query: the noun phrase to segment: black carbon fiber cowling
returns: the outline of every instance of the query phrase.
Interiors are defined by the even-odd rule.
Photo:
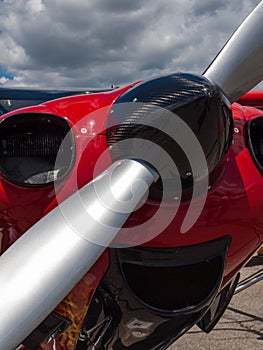
[[[201,146],[207,162],[207,168],[210,175],[223,160],[231,144],[233,124],[229,102],[220,90],[204,77],[195,75],[178,73],[149,80],[137,85],[122,95],[114,104],[108,121],[107,140],[110,149],[111,155],[114,160],[125,157],[139,158],[138,150],[129,143],[129,147],[123,146],[118,142],[129,139],[144,139],[152,141],[168,153],[177,167],[183,191],[183,197],[189,198],[194,181],[191,161],[187,156],[185,151],[177,141],[178,134],[168,136],[163,130],[163,115],[169,111],[169,119],[179,117],[190,128]],[[178,178],[178,174],[170,172],[162,181],[168,182],[171,189],[171,197],[176,196],[176,191],[173,187]],[[148,120],[151,114],[155,120],[154,127],[149,126]],[[162,186],[160,182],[155,185],[156,192],[161,191]],[[190,138],[184,141],[189,143],[193,142]],[[156,108],[159,112],[156,117]],[[180,129],[180,133],[185,131]]]

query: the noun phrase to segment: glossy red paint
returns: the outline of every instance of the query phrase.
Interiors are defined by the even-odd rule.
[[[106,116],[112,104],[121,94],[135,84],[131,85],[109,92],[77,96],[52,101],[42,105],[16,110],[3,116],[0,120],[7,118],[12,115],[17,115],[23,113],[32,113],[32,119],[36,113],[47,113],[60,116],[67,119],[73,130],[76,142],[77,155],[74,169],[68,178],[57,185],[56,192],[53,185],[42,188],[29,188],[18,186],[10,182],[0,173],[0,219],[2,224],[1,228],[0,245],[0,255],[18,238],[37,221],[57,204],[57,196],[61,200],[66,198],[93,178],[93,171],[95,163],[101,152],[106,146],[105,137],[100,135],[105,130]],[[110,158],[108,163],[104,163],[103,171],[111,162]],[[81,130],[83,127],[87,128],[87,132],[82,134]]]
[[[189,231],[181,234],[181,225],[189,206],[189,202],[181,203],[179,210],[168,226],[149,240],[146,235],[144,245],[154,247],[174,247],[194,245],[213,240],[226,235],[231,235],[232,242],[228,252],[222,287],[227,283],[246,262],[257,249],[263,241],[263,218],[262,214],[263,200],[261,195],[263,188],[263,178],[254,164],[247,147],[245,132],[244,128],[248,120],[263,114],[261,110],[250,107],[245,107],[235,103],[232,107],[235,131],[233,138],[233,143],[216,179],[211,183],[205,205],[199,218]],[[51,113],[67,119],[71,126],[75,136],[77,153],[75,166],[68,178],[62,181],[55,190],[53,186],[35,189],[23,188],[9,182],[4,176],[0,175],[0,218],[1,222],[0,243],[0,251],[3,252],[30,227],[44,215],[57,205],[57,201],[62,201],[94,177],[94,169],[103,152],[103,157],[100,162],[95,175],[108,167],[111,163],[106,140],[105,131],[108,116],[112,105],[119,96],[133,85],[109,92],[65,98],[49,102],[39,106],[27,108],[5,115],[4,118],[21,112],[36,113]],[[79,315],[78,321],[74,323],[74,327],[78,327],[85,314],[93,293],[108,265],[107,257],[103,256],[72,292],[74,296],[74,313]],[[126,226],[130,227],[139,225],[151,218],[160,205],[157,201],[148,199],[144,206],[130,216]],[[67,350],[74,349],[77,338],[73,331],[74,335],[68,333],[47,345],[43,345],[40,349]],[[248,93],[241,101],[255,104],[259,106],[263,105],[263,91]],[[127,237],[123,229],[116,240],[120,242],[136,245],[138,241],[136,235]],[[175,211],[177,203],[165,203],[163,215]],[[85,300],[80,297],[83,285],[88,285]],[[64,300],[58,308],[63,309],[63,305],[70,305],[71,295]],[[91,274],[95,279],[89,284]],[[154,220],[152,225],[159,225]],[[68,310],[67,316],[72,313]]]
[[[242,105],[245,106],[250,106],[258,108],[263,108],[262,91],[260,90],[251,90],[240,98],[241,99],[237,100],[237,103]]]
[[[106,140],[104,135],[106,119],[112,104],[120,95],[136,83],[109,92],[77,96],[70,98],[65,98],[47,103],[43,105],[20,109],[4,115],[2,119],[22,113],[32,113],[32,119],[36,113],[45,113],[54,114],[67,119],[73,130],[76,142],[76,157],[75,166],[68,178],[59,183],[55,189],[53,185],[41,188],[28,188],[19,186],[7,180],[4,176],[0,173],[0,220],[1,224],[0,239],[0,255],[37,221],[57,205],[58,200],[62,201],[92,179],[94,167],[99,156],[106,146]],[[73,350],[90,301],[96,288],[108,267],[108,256],[107,251],[97,262],[95,266],[86,274],[82,280],[62,302],[55,310],[72,321],[72,326],[58,338],[47,345],[42,345],[40,349],[51,350]],[[108,156],[97,171],[100,172],[104,170],[112,163]],[[82,132],[82,128],[86,128],[88,132]],[[27,349],[24,345],[18,349]]]

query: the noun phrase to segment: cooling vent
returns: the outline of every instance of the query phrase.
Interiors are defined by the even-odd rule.
[[[18,184],[28,186],[42,186],[51,183],[64,177],[71,169],[73,165],[75,156],[75,148],[73,135],[67,121],[62,118],[53,115],[34,113],[28,113],[9,117],[3,120],[0,125],[0,170],[8,179]]]
[[[31,136],[30,133],[26,136],[15,136],[11,137],[3,138],[0,146],[0,156],[2,157],[6,156],[7,157],[42,157],[47,156],[47,157],[56,155],[63,140],[62,136],[51,135],[43,136]]]
[[[247,128],[248,146],[252,157],[261,174],[263,174],[263,117],[257,117],[247,123]]]
[[[209,304],[217,292],[223,275],[226,253],[231,240],[226,235],[225,237],[198,245],[186,247],[172,248],[149,248],[141,247],[122,249],[118,250],[118,257],[123,277],[129,289],[137,299],[145,306],[159,313],[164,313],[173,315],[199,311]]]

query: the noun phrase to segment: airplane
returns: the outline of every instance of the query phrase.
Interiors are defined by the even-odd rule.
[[[125,350],[165,350],[196,323],[205,332],[209,333],[220,319],[234,294],[263,279],[263,271],[239,283],[240,271],[263,244],[263,176],[263,90],[250,90],[263,79],[263,0],[240,26],[202,75],[183,73],[174,73],[103,91],[69,90],[60,92],[1,89],[0,154],[0,214],[1,220],[0,243],[0,350],[48,350]]]

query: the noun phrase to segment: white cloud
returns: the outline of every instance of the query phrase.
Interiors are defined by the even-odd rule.
[[[1,84],[5,84],[8,80],[6,77],[2,76],[1,78],[0,76],[0,82]]]
[[[219,50],[235,28],[260,0],[165,0],[152,0],[135,0],[131,1],[113,0],[6,0],[0,3],[0,66],[17,78],[11,83],[16,84],[47,86],[109,86],[113,83],[118,85],[155,75],[178,71],[201,73]]]

